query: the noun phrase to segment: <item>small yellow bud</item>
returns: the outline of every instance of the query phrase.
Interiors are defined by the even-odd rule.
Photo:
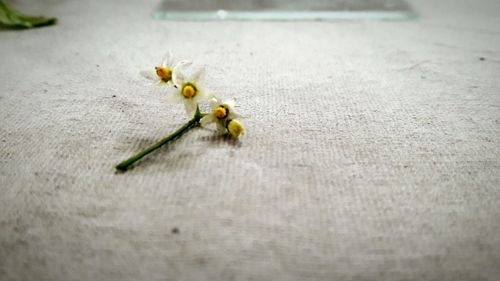
[[[227,126],[227,128],[230,134],[234,137],[238,137],[244,133],[244,128],[242,124],[239,121],[235,120],[230,120]]]
[[[214,109],[213,114],[219,119],[223,119],[227,117],[228,113],[227,114],[227,109],[222,106],[218,106],[218,107]]]
[[[191,98],[195,96],[197,91],[197,90],[194,85],[190,84],[185,84],[182,89],[182,95],[186,98]]]
[[[171,80],[172,78],[172,72],[169,68],[161,66],[159,67],[155,67],[156,73],[161,79],[162,81],[167,82]]]

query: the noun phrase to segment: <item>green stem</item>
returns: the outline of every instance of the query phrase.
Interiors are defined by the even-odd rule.
[[[171,134],[154,144],[148,147],[140,152],[125,160],[118,164],[115,168],[121,171],[126,171],[131,165],[145,156],[150,153],[180,136],[187,131],[192,128],[199,124],[200,119],[205,115],[200,113],[199,109],[197,109],[195,116],[190,120]]]

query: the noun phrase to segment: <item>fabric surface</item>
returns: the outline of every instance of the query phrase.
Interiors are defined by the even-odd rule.
[[[174,22],[153,20],[150,15],[160,2],[80,1],[51,0],[43,2],[13,1],[22,11],[59,17],[57,26],[23,31],[0,30],[0,280],[423,280],[497,280],[500,275],[500,32],[499,1],[415,1],[412,6],[422,16],[409,22]],[[248,133],[239,142],[215,136],[213,129],[196,129],[144,159],[130,171],[117,175],[112,166],[173,131],[185,121],[183,106],[161,104],[160,97],[151,93],[138,71],[154,66],[166,50],[208,66],[207,84],[221,96],[236,96],[239,110],[250,118],[243,121]]]

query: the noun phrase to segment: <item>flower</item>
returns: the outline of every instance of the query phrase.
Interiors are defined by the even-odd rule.
[[[226,132],[226,125],[227,121],[236,118],[242,118],[242,116],[235,111],[234,107],[235,103],[234,100],[222,100],[215,97],[210,100],[210,113],[208,113],[200,120],[201,126],[206,126],[212,123],[215,123],[219,132],[223,133]]]
[[[160,64],[156,66],[154,70],[149,70],[141,71],[140,74],[147,79],[152,81],[153,85],[167,86],[171,86],[173,77],[175,72],[180,68],[191,64],[191,62],[184,60],[177,62],[173,57],[171,52],[167,52],[164,56]]]
[[[185,68],[176,68],[173,74],[173,86],[167,88],[167,97],[163,101],[170,103],[184,103],[186,112],[189,118],[193,117],[198,106],[198,102],[206,100],[211,96],[205,86],[205,73],[206,71],[204,67],[197,69],[189,74],[184,73]]]
[[[228,131],[232,136],[236,138],[243,134],[244,134],[244,128],[242,124],[237,120],[228,120],[227,123],[227,127]]]

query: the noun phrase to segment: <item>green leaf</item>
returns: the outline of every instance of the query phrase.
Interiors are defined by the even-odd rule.
[[[2,0],[0,0],[0,25],[15,28],[30,28],[42,26],[51,25],[56,23],[56,18],[53,18],[41,16],[32,16],[26,15],[14,9],[8,5]]]

